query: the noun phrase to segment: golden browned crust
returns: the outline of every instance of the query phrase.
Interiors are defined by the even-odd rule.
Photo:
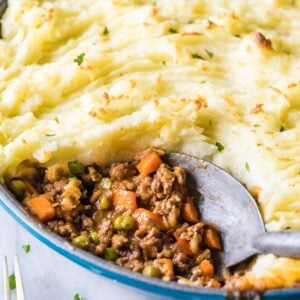
[[[261,32],[258,32],[255,36],[255,41],[258,46],[265,49],[271,50],[273,49],[272,42],[271,40],[266,38]]]

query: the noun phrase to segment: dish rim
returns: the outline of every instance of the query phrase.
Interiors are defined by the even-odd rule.
[[[143,276],[140,273],[131,271],[107,261],[103,260],[98,257],[83,250],[75,248],[61,237],[52,232],[33,218],[29,216],[22,206],[6,189],[1,187],[0,192],[0,206],[24,228],[40,241],[58,253],[86,269],[119,283],[124,284],[133,288],[147,292],[171,297],[175,298],[182,297],[190,299],[199,299],[200,296],[204,296],[208,299],[224,298],[227,292],[223,289],[218,289],[195,287],[180,284],[173,282],[166,282],[162,280]],[[267,290],[264,294],[264,299],[275,299],[279,296],[291,299],[295,299],[295,297],[300,297],[300,289],[296,288],[284,288],[280,289]]]

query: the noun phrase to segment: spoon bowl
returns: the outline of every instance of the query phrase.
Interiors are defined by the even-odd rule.
[[[254,199],[241,182],[220,168],[206,161],[187,155],[176,153],[165,154],[164,160],[172,166],[179,165],[184,168],[187,173],[187,185],[195,198],[200,214],[202,220],[216,228],[220,232],[223,245],[222,253],[218,256],[219,269],[235,265],[256,254],[261,253],[272,253],[283,256],[300,257],[300,231],[289,231],[266,233],[265,227],[257,205]]]

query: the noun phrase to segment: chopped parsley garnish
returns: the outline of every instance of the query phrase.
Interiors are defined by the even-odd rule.
[[[248,162],[246,162],[245,165],[246,170],[249,172],[250,172],[250,167]]]
[[[56,135],[57,134],[45,134],[45,136],[50,137],[52,137]]]
[[[109,34],[109,31],[107,27],[105,26],[102,33],[105,37],[106,36]]]
[[[8,279],[9,281],[9,286],[11,290],[14,290],[16,287],[16,281],[15,276],[14,274],[10,274]]]
[[[84,59],[85,53],[81,53],[75,60],[74,58],[74,62],[76,62],[79,66],[83,63]]]
[[[59,124],[59,120],[56,116],[54,120],[57,124]]]
[[[208,21],[207,19],[208,25],[212,25],[213,23],[209,18]]]
[[[260,127],[260,125],[258,124],[254,124],[254,127]]]
[[[282,125],[281,124],[279,131],[282,132],[285,130],[285,127]]]
[[[236,36],[234,37],[241,38],[241,36],[237,34],[233,36]]]
[[[29,244],[25,244],[27,245],[23,245],[22,247],[25,253],[28,253],[29,252],[31,248]]]
[[[166,61],[162,61],[163,65],[166,65]]]
[[[179,32],[175,29],[173,28],[172,28],[170,28],[169,31],[169,33],[173,33],[174,34]]]
[[[204,58],[198,54],[197,53],[193,53],[195,54],[192,54],[192,58],[204,60]]]
[[[203,84],[206,83],[206,82],[207,81],[203,80],[199,83]]]
[[[262,146],[262,143],[257,143],[256,145],[259,147],[260,146]]]
[[[74,295],[74,300],[83,300],[83,297],[78,293]]]
[[[221,143],[217,142],[216,141],[216,145],[217,147],[219,152],[223,151],[224,149],[224,147]]]
[[[210,51],[206,49],[205,50],[205,51],[210,58],[213,58],[214,54]]]

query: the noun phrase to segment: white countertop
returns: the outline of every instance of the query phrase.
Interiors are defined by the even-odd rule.
[[[106,299],[113,300],[124,300],[128,299],[133,300],[139,300],[154,299],[153,296],[147,296],[139,292],[133,291],[128,288],[115,283],[112,281],[95,274],[79,266],[55,252],[37,240],[29,233],[13,220],[0,205],[0,257],[1,265],[0,270],[2,270],[2,259],[4,255],[8,256],[10,271],[11,273],[15,252],[19,257],[24,283],[26,300],[73,300],[75,294],[78,293],[86,300]],[[21,246],[30,243],[31,249],[29,253],[25,253]],[[0,299],[2,299],[3,288],[2,285],[2,271],[0,274]],[[155,299],[163,299],[160,297],[155,297]]]

